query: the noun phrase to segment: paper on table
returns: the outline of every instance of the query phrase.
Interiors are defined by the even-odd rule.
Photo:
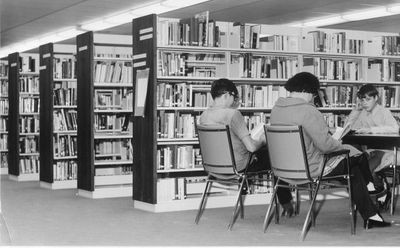
[[[346,123],[343,128],[341,127],[337,127],[334,134],[331,136],[337,140],[341,140],[351,129],[351,125],[348,123]]]
[[[265,123],[262,122],[260,123],[256,126],[254,127],[250,133],[252,139],[255,140],[260,140],[262,135],[264,135],[264,127]]]

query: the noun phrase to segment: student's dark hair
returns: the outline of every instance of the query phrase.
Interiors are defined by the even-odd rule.
[[[359,89],[357,93],[357,97],[361,99],[361,98],[365,98],[367,96],[374,97],[379,95],[379,93],[375,86],[374,86],[370,84],[365,84]]]
[[[311,93],[315,95],[318,95],[318,91],[320,87],[320,83],[318,78],[312,74],[308,72],[300,72],[295,75],[288,80],[284,86],[287,91],[292,92],[302,92]]]
[[[214,81],[213,82],[211,86],[211,94],[213,99],[214,99],[228,92],[230,92],[234,94],[236,96],[238,96],[238,91],[236,87],[232,81],[228,79],[224,78],[219,79]]]

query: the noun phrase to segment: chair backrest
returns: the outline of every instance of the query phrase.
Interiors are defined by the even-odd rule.
[[[232,145],[230,133],[229,126],[219,125],[197,125],[197,131],[200,145],[200,149],[202,157],[202,160],[205,171],[214,174],[220,174],[231,175],[236,174],[236,167]]]
[[[307,156],[303,136],[303,132],[301,126],[293,125],[265,125],[265,132],[270,159],[271,167],[275,176],[290,179],[306,179],[311,180],[309,170]]]

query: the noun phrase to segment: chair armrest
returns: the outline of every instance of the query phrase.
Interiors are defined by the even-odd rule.
[[[350,151],[349,149],[342,149],[344,150],[340,150],[324,154],[325,155],[327,160],[333,157],[339,156],[342,155],[347,155],[351,152]]]

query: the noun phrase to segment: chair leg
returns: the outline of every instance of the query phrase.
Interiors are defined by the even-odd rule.
[[[312,203],[314,189],[312,184],[309,184],[309,191],[310,205],[312,206],[311,219],[311,223],[314,228],[315,226],[315,216],[314,205]]]
[[[228,226],[228,229],[231,230],[237,218],[237,217],[240,210],[242,217],[243,219],[243,208],[242,193],[243,187],[247,180],[246,178],[242,178],[244,179],[241,181],[238,193],[236,202],[231,220]]]
[[[272,208],[274,204],[277,205],[276,199],[277,189],[277,183],[274,187],[272,197],[269,204],[267,212],[264,219],[263,226],[263,230],[265,234],[267,227],[268,229],[270,215],[271,215]],[[275,215],[279,215],[279,213],[275,211]]]
[[[195,223],[198,224],[199,221],[204,210],[206,201],[206,197],[208,196],[208,192],[211,188],[212,184],[211,180],[210,182],[208,179],[204,190],[203,193],[200,204],[198,211],[198,212],[195,219]]]
[[[293,214],[297,215],[299,214],[300,208],[300,199],[299,192],[298,188],[295,188],[295,195],[296,199],[295,206],[295,213]]]
[[[312,198],[311,205],[308,211],[305,222],[304,223],[301,234],[301,241],[305,241],[304,240],[308,226],[308,225],[310,221],[310,217],[314,215],[314,206],[315,202],[318,192],[320,185],[320,181],[318,181],[316,186],[314,190],[314,194],[310,193],[313,195]]]
[[[347,178],[347,183],[349,198],[350,209],[351,227],[351,234],[354,235],[355,235],[355,230],[356,216],[356,212],[354,206],[352,194],[352,190],[351,183],[350,172],[348,168],[348,172],[349,176]],[[349,165],[346,166],[349,168]]]
[[[393,169],[392,186],[391,197],[390,210],[390,214],[392,215],[394,214],[394,210],[395,204],[394,206],[395,198],[395,190],[397,179],[397,173],[396,169],[397,165],[397,147],[394,147],[394,154]]]

